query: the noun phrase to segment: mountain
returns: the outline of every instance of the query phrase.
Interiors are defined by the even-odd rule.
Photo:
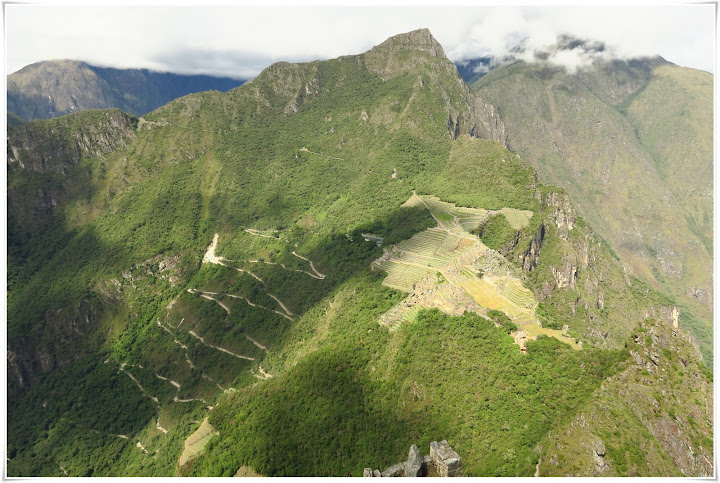
[[[455,63],[458,70],[458,72],[465,82],[471,85],[481,77],[494,68],[498,61],[494,56],[484,56],[475,58],[463,60]]]
[[[657,57],[627,61],[596,61],[593,66],[572,74],[546,63],[528,63],[517,61],[497,67],[474,84],[474,90],[498,108],[508,133],[508,145],[536,168],[541,180],[562,187],[576,202],[579,213],[588,220],[623,262],[625,270],[679,301],[681,321],[693,332],[709,365],[712,360],[712,74],[680,67]]]
[[[704,462],[712,450],[712,375],[687,337],[675,300],[628,273],[563,190],[540,182],[534,168],[507,147],[509,133],[495,106],[470,90],[428,30],[419,30],[393,37],[365,53],[321,62],[272,64],[253,80],[227,93],[208,91],[179,98],[138,119],[119,110],[90,110],[10,128],[8,137],[8,471],[9,475],[78,476],[362,475],[364,467],[384,468],[405,459],[409,445],[447,440],[462,458],[464,475],[583,474],[600,447],[553,444],[575,436],[568,421],[606,409],[607,418],[592,422],[607,452],[602,456],[607,474],[708,475],[713,469]],[[626,423],[630,406],[646,416]],[[623,384],[632,381],[638,397],[628,397]],[[639,447],[628,443],[639,433],[645,443]]]
[[[47,119],[83,110],[102,108],[118,108],[137,116],[147,113],[172,100],[193,93],[208,90],[226,91],[241,85],[244,81],[240,80],[202,75],[183,75],[155,72],[144,69],[122,69],[98,67],[83,62],[70,60],[55,60],[35,63],[7,76],[7,110],[24,120]]]

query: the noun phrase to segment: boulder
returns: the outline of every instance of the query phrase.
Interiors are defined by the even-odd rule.
[[[421,471],[422,467],[423,459],[417,446],[414,443],[410,448],[407,462],[405,462],[404,475],[406,477],[414,477],[421,476]]]
[[[381,477],[397,477],[402,475],[405,468],[405,463],[398,463],[391,466],[381,473]]]

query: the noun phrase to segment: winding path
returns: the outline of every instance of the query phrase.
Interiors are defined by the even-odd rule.
[[[230,309],[224,304],[218,300],[214,298],[209,295],[203,294],[201,294],[201,297],[211,300],[215,301],[217,303],[226,311],[229,316],[230,313]]]
[[[268,291],[267,295],[274,299],[285,312],[290,316],[296,315],[290,311],[275,295],[271,294]]]
[[[266,353],[268,353],[268,351],[267,347],[261,344],[257,341],[246,334],[243,334],[248,341],[249,341],[262,350]]]
[[[258,367],[260,374],[255,373],[251,368],[251,374],[252,372],[253,376],[259,379],[264,380],[269,379],[273,377],[272,375],[263,370],[262,366]]]
[[[121,365],[119,370],[123,372],[130,377],[130,378],[136,385],[144,395],[154,401],[159,406],[159,401],[156,397],[149,394],[146,391],[136,378],[129,372],[125,370],[126,363],[123,362]]]
[[[221,347],[206,343],[203,337],[198,335],[192,330],[188,331],[188,333],[200,341],[205,346],[216,350],[222,352],[226,353],[233,356],[237,358],[248,360],[255,360],[254,358],[234,353],[228,350]]]
[[[161,327],[169,333],[173,338],[174,342],[184,349],[187,350],[187,346],[178,340],[170,330],[170,329],[166,327],[161,323],[159,317],[157,320],[157,325]]]
[[[252,263],[264,263],[268,264],[279,265],[286,269],[305,273],[314,278],[322,280],[326,277],[326,275],[317,270],[311,260],[298,254],[293,250],[291,254],[309,263],[310,267],[314,274],[301,270],[290,269],[281,263],[267,262],[262,262],[258,260],[248,260]],[[254,235],[290,243],[288,241],[281,238],[263,234],[256,230],[252,229],[245,229],[246,232]],[[216,246],[216,240],[214,237],[213,242]],[[213,256],[214,254],[214,248],[212,244],[213,250]],[[297,244],[294,245],[297,249]]]
[[[299,258],[308,262],[311,268],[316,275],[316,278],[323,279],[325,278],[325,274],[323,274],[316,269],[312,261],[309,259],[298,254],[293,250],[291,253],[295,256]]]
[[[285,318],[291,321],[294,321],[294,319],[288,315],[279,311],[254,303],[244,296],[226,293],[216,294],[217,295],[222,295],[236,299],[245,301],[248,305],[272,312]],[[209,292],[204,292],[199,290],[193,289],[188,289],[188,292],[195,294],[196,293],[209,294]],[[277,300],[273,295],[267,294],[269,295]],[[282,305],[279,301],[278,304]],[[209,296],[204,298],[210,298]],[[230,313],[228,309],[228,314]]]
[[[280,266],[282,268],[288,271],[292,271],[296,272],[303,273],[311,277],[320,280],[324,280],[325,276],[317,271],[310,261],[310,266],[315,273],[311,273],[307,271],[303,270],[290,268],[283,264],[278,262],[272,262],[261,260],[251,259],[247,261],[250,263],[262,263],[268,265]],[[299,256],[292,252],[294,255]]]

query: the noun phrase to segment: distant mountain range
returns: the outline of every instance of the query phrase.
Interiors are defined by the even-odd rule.
[[[118,108],[137,116],[147,113],[174,99],[193,93],[210,90],[227,91],[243,84],[245,80],[203,75],[184,75],[156,72],[145,69],[119,69],[94,66],[84,62],[72,60],[50,60],[29,65],[14,73],[7,76],[7,107],[10,125],[17,124],[19,120],[47,119],[93,108]]]

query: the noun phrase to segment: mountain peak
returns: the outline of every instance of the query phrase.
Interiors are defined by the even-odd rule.
[[[391,37],[364,54],[367,68],[381,75],[385,78],[392,78],[431,58],[450,64],[440,43],[435,39],[427,28],[423,28]]]
[[[445,58],[445,54],[441,45],[432,35],[429,29],[423,28],[393,36],[373,48],[370,52],[376,51],[379,53],[395,53],[408,50],[425,52],[435,57]]]

